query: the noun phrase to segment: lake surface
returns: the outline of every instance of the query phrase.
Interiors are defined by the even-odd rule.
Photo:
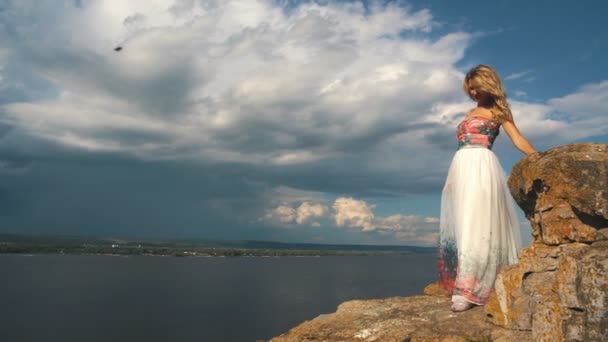
[[[0,341],[7,341],[200,341],[252,341],[274,337],[305,321],[324,313],[334,312],[340,303],[353,299],[383,298],[421,294],[425,285],[436,280],[435,254],[416,254],[404,256],[254,257],[227,257],[191,258],[132,256],[25,255],[0,254],[0,304]]]

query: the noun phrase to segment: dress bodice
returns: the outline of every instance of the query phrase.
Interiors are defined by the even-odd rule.
[[[464,119],[457,127],[457,131],[458,149],[465,147],[484,147],[490,149],[496,137],[498,136],[500,124],[486,118],[478,116],[472,116]]]

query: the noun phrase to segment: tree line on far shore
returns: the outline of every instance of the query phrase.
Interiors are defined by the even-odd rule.
[[[48,245],[6,242],[0,242],[0,254],[4,253],[37,254],[66,254],[89,255],[151,255],[185,257],[201,257],[224,256],[236,257],[259,256],[359,256],[386,255],[397,255],[412,254],[411,252],[384,250],[364,251],[360,250],[312,249],[266,249],[244,248],[187,248],[165,247],[133,246],[125,246],[115,245],[107,246],[83,245],[79,246],[67,245]]]

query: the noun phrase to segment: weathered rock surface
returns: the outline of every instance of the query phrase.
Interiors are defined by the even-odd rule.
[[[439,283],[433,283],[428,285],[424,288],[423,292],[425,295],[434,296],[451,296],[451,294],[440,286]]]
[[[535,340],[566,341],[604,341],[608,339],[608,246],[597,246],[579,243],[574,243],[557,246],[549,246],[534,244],[524,250],[520,262],[504,270],[498,275],[495,285],[495,294],[491,297],[485,308],[491,321],[495,324],[509,328],[531,330]]]
[[[512,194],[531,222],[533,229],[534,243],[522,250],[519,263],[503,269],[496,279],[495,290],[485,308],[491,322],[508,328],[530,330],[535,341],[608,341],[608,145],[584,143],[563,146],[525,158],[514,166],[509,182]]]
[[[396,297],[374,300],[353,300],[341,304],[335,313],[322,315],[305,322],[283,334],[270,340],[272,342],[321,341],[344,341],[413,342],[420,341],[429,342],[442,341],[446,342],[485,341],[532,341],[531,333],[527,331],[519,331],[502,328],[487,322],[483,308],[479,307],[460,313],[455,313],[450,310],[450,297],[444,296],[428,296]]]
[[[523,159],[513,167],[509,180],[509,187],[516,201],[532,224],[534,241],[552,245],[575,242],[591,243],[599,239],[605,239],[605,235],[599,237],[598,230],[608,228],[608,144],[582,143],[556,147],[547,151],[534,154]]]

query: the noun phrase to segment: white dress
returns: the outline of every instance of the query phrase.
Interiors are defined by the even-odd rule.
[[[482,117],[474,116],[464,119],[458,126],[458,138],[459,148],[453,158],[442,194],[441,206],[438,266],[440,285],[454,295],[463,296],[467,301],[477,304],[485,304],[494,287],[496,275],[501,266],[516,263],[518,250],[521,246],[520,228],[512,197],[507,186],[505,174],[491,147],[494,140],[499,133],[499,124]]]

